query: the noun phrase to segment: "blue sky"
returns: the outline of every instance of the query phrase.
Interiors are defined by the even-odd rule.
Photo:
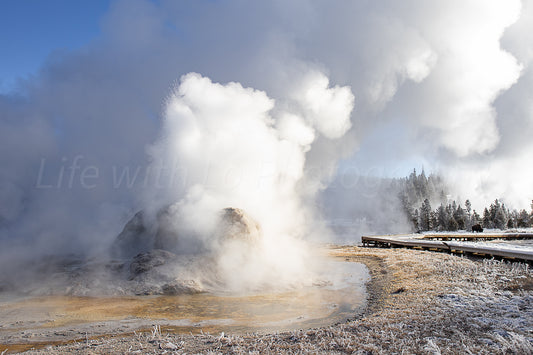
[[[99,35],[100,19],[109,7],[110,0],[71,1],[67,0],[0,0],[0,93],[10,91],[15,87],[17,78],[26,76],[36,73],[49,54],[55,50],[72,50],[80,47],[88,43]]]

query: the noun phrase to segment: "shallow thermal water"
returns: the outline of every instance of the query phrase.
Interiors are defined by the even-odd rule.
[[[366,303],[365,283],[369,278],[368,270],[363,264],[341,261],[330,261],[323,269],[321,279],[325,281],[313,286],[285,292],[256,294],[244,296],[203,294],[171,296],[147,296],[100,298],[76,297],[44,297],[13,301],[0,301],[0,340],[19,331],[31,329],[35,331],[46,329],[74,328],[78,325],[102,322],[117,322],[118,327],[124,322],[138,326],[149,324],[144,320],[158,320],[157,324],[168,325],[174,332],[199,330],[208,331],[238,330],[245,331],[270,331],[307,328],[337,323],[356,316],[362,312]]]

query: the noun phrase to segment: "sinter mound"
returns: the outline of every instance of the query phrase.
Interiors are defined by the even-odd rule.
[[[261,225],[240,208],[226,208],[221,211],[209,245],[205,245],[200,241],[205,240],[189,234],[180,227],[180,215],[179,205],[175,204],[161,209],[154,218],[149,218],[145,211],[139,211],[126,224],[123,230],[117,237],[112,246],[112,256],[124,263],[128,272],[124,277],[128,280],[127,285],[122,287],[129,294],[164,294],[195,293],[203,291],[210,286],[218,282],[211,277],[207,279],[203,275],[210,275],[216,278],[216,251],[223,249],[224,245],[236,241],[240,241],[249,246],[257,246],[262,238]]]
[[[211,246],[201,245],[200,238],[196,238],[191,232],[181,232],[180,220],[181,216],[178,204],[174,204],[161,209],[154,218],[149,218],[144,210],[137,212],[127,223],[112,245],[111,251],[114,258],[125,259],[130,259],[140,253],[145,253],[155,249],[162,249],[177,254],[191,254],[191,252],[208,251]],[[219,219],[212,241],[223,242],[229,240],[241,240],[253,243],[258,243],[262,237],[261,227],[254,219],[243,210],[238,208],[229,207],[222,210],[219,215]]]

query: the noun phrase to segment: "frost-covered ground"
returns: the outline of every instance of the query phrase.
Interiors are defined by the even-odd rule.
[[[442,354],[470,353],[475,354],[533,354],[533,275],[528,265],[491,260],[475,261],[448,254],[402,249],[381,249],[349,247],[332,248],[332,253],[349,261],[365,262],[369,267],[373,280],[368,286],[371,300],[369,311],[364,317],[341,324],[314,329],[271,334],[216,334],[184,335],[168,334],[156,327],[143,333],[124,335],[120,334],[40,349],[36,353],[62,353],[66,352],[103,353],[115,352],[132,353],[218,353],[254,354],[275,353],[336,353],[389,354],[393,353]]]

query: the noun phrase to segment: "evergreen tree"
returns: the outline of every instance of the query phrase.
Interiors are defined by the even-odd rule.
[[[459,229],[459,225],[457,221],[452,217],[450,218],[448,225],[448,230],[451,231],[457,231]]]
[[[465,202],[465,207],[466,211],[469,216],[471,215],[471,202],[467,199]]]
[[[466,228],[466,214],[464,210],[462,208],[460,204],[456,209],[454,213],[453,217],[457,223],[458,227],[458,229],[463,230]]]
[[[445,231],[448,225],[448,219],[447,215],[446,210],[443,204],[442,204],[438,207],[437,212],[437,218],[436,229],[439,231]]]
[[[437,215],[433,210],[430,215],[430,228],[431,230],[435,230],[437,225]]]
[[[419,221],[419,213],[418,209],[415,209],[414,214],[413,212],[413,217],[411,221],[412,221],[413,225],[415,231],[419,231],[420,229],[418,221]]]
[[[517,227],[518,219],[519,215],[518,211],[515,210],[511,211],[507,209],[507,226],[506,224],[507,229],[512,229]]]
[[[489,210],[486,208],[485,207],[483,214],[482,224],[483,228],[493,228],[493,226],[492,224]]]
[[[430,203],[428,199],[425,199],[422,205],[420,210],[419,221],[419,227],[421,231],[429,231],[431,228],[431,213],[432,211]]]
[[[494,223],[496,219],[496,216],[497,212],[500,208],[501,207],[499,202],[497,198],[490,206],[489,209],[489,217],[490,221],[493,225],[494,227]]]
[[[464,229],[469,231],[474,223],[472,223],[472,213],[471,202],[467,199],[465,202],[465,227]]]
[[[529,215],[525,209],[524,209],[522,210],[521,210],[517,218],[517,223],[516,223],[518,228],[527,228],[531,226],[531,219]]]
[[[431,198],[428,193],[428,181],[425,174],[424,170],[422,170],[421,174],[418,176],[417,181],[417,189],[421,198]]]
[[[500,229],[506,229],[508,220],[506,210],[505,212],[505,207],[499,204],[495,204],[495,213],[494,217],[493,222],[494,227]],[[497,199],[496,202],[498,201]]]
[[[446,230],[452,230],[451,227],[451,220],[453,219],[454,209],[453,211],[453,206],[452,204],[448,204],[446,207],[446,220],[447,222],[446,226]]]

